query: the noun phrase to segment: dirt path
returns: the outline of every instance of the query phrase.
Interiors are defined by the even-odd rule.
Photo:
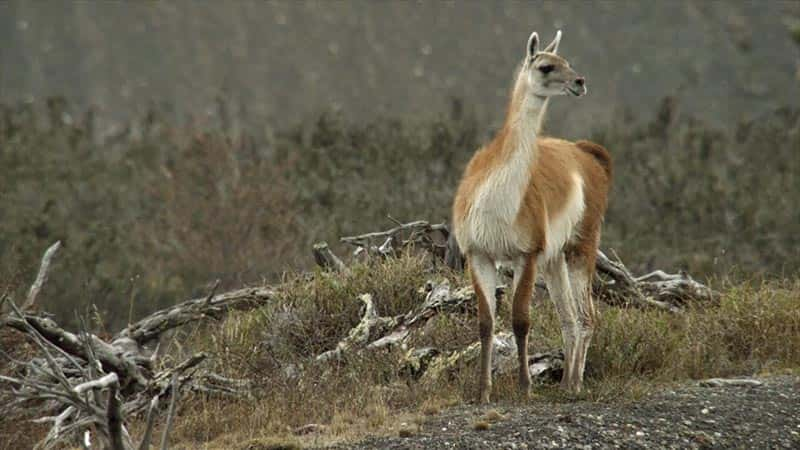
[[[506,417],[493,423],[488,430],[476,431],[472,426],[486,409],[466,406],[445,411],[424,424],[418,434],[408,438],[392,437],[372,438],[347,448],[378,449],[443,449],[606,448],[800,448],[800,380],[796,377],[782,376],[763,379],[764,384],[756,387],[739,386],[703,387],[694,384],[660,392],[636,403],[621,405],[613,405],[583,402],[555,404],[535,404],[519,407],[494,405]]]

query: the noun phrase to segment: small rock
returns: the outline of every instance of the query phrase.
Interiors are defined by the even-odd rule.
[[[736,386],[759,386],[763,385],[763,382],[753,379],[733,379],[713,378],[701,381],[700,381],[699,385],[703,387],[713,387]]]
[[[408,438],[413,436],[414,434],[414,430],[407,426],[402,426],[398,431],[398,436],[402,438]]]
[[[701,431],[696,433],[692,436],[692,440],[701,448],[711,448],[714,444],[714,439],[706,433]]]
[[[327,426],[321,424],[311,423],[295,428],[292,432],[296,435],[303,435],[321,433],[327,430]]]
[[[557,418],[558,421],[564,423],[571,423],[574,421],[573,420],[572,416],[568,415],[559,415]]]

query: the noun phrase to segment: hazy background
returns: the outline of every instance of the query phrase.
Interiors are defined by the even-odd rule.
[[[800,3],[793,1],[706,1],[506,2],[482,1],[450,2],[389,2],[349,1],[338,2],[188,1],[162,2],[45,2],[13,1],[0,3],[1,68],[0,96],[4,100],[35,100],[54,95],[66,96],[77,107],[96,105],[101,118],[126,118],[153,102],[168,103],[179,113],[214,113],[213,102],[220,95],[274,126],[301,121],[325,108],[341,110],[345,116],[360,120],[378,115],[417,116],[444,111],[451,96],[463,99],[485,123],[500,123],[511,73],[522,54],[528,34],[535,29],[547,40],[561,27],[565,34],[561,51],[588,80],[591,96],[580,102],[557,101],[552,110],[551,123],[569,134],[583,134],[590,125],[607,121],[611,111],[623,104],[638,113],[651,110],[664,95],[678,95],[682,107],[716,123],[728,124],[785,104],[799,105],[800,49],[790,36],[800,17]]]
[[[606,146],[614,157],[615,176],[602,247],[615,250],[634,271],[687,269],[697,277],[789,276],[800,268],[800,2],[637,1],[627,2],[199,2],[50,2],[12,1],[0,3],[0,284],[19,299],[35,275],[42,252],[57,239],[64,243],[42,297],[43,307],[66,321],[95,304],[97,315],[113,326],[191,295],[204,295],[217,277],[225,288],[279,279],[285,270],[312,268],[311,244],[390,226],[387,213],[401,220],[448,221],[453,192],[468,158],[502,121],[510,79],[532,29],[549,41],[559,27],[565,32],[560,51],[588,81],[588,97],[554,99],[546,128],[553,135],[592,139]]]

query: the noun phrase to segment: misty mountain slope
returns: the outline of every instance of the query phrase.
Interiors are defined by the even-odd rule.
[[[789,29],[800,17],[798,2],[642,2],[494,3],[377,3],[357,1],[336,3],[188,2],[154,3],[50,3],[17,1],[0,5],[0,33],[4,43],[0,55],[0,98],[4,101],[64,95],[82,105],[98,105],[102,117],[122,118],[152,102],[169,102],[180,112],[203,113],[219,94],[238,100],[253,116],[275,123],[297,122],[324,108],[343,110],[346,115],[358,118],[380,114],[398,116],[429,114],[445,110],[450,97],[462,97],[483,121],[500,122],[513,68],[523,52],[526,36],[535,28],[548,40],[558,27],[566,33],[560,50],[588,80],[590,96],[580,102],[555,101],[549,129],[569,134],[585,135],[593,123],[604,120],[609,109],[625,106],[636,112],[647,111],[664,95],[678,95],[687,110],[726,125],[780,105],[800,103],[800,46],[793,42]]]

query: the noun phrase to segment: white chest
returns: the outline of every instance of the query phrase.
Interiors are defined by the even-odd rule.
[[[530,179],[530,169],[526,168],[523,173],[511,167],[497,170],[478,187],[470,209],[463,222],[456,230],[456,237],[463,252],[481,252],[496,260],[508,260],[519,254],[530,251],[532,244],[532,230],[525,229],[516,223],[517,217],[529,183],[536,181]],[[582,219],[585,208],[585,202],[582,179],[576,172],[573,176],[571,186],[566,205],[544,205],[545,239],[544,253],[539,258],[540,262],[548,260],[563,250],[564,246],[575,238],[578,225]],[[556,214],[548,214],[547,210],[560,211]]]
[[[509,165],[502,167],[495,171],[477,188],[469,211],[457,232],[458,241],[463,251],[479,251],[487,254],[494,259],[504,259],[525,251],[529,245],[524,230],[518,230],[515,223],[523,198],[525,189],[529,181],[529,172]]]

